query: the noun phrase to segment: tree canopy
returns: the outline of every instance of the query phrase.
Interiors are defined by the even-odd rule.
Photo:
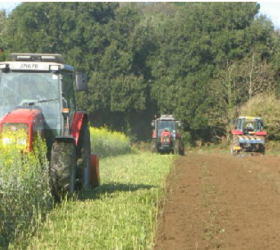
[[[43,2],[33,3],[23,2],[9,16],[0,11],[0,49],[5,53],[0,55],[0,59],[6,59],[11,52],[21,52],[60,53],[64,55],[67,62],[78,70],[87,72],[89,79],[89,89],[87,93],[78,93],[78,107],[89,112],[91,124],[98,126],[106,125],[117,130],[122,130],[139,139],[148,139],[151,133],[150,122],[156,114],[170,113],[183,122],[183,129],[191,134],[194,139],[215,140],[227,135],[228,124],[238,113],[239,108],[253,97],[262,93],[275,93],[278,99],[280,94],[279,73],[280,64],[278,59],[280,54],[279,31],[275,30],[270,20],[259,13],[259,4],[251,2],[174,3],[109,3],[79,2]]]

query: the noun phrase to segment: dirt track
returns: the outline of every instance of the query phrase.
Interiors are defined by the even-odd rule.
[[[235,157],[230,155],[198,154],[192,153],[178,159],[174,170],[169,179],[167,199],[164,207],[156,237],[156,250],[220,249],[233,250],[280,250],[280,156],[271,156]]]

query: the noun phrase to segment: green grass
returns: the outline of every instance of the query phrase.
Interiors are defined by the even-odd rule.
[[[102,183],[100,187],[80,194],[72,200],[65,200],[49,213],[45,222],[41,225],[39,230],[31,240],[28,249],[61,250],[106,250],[119,249],[144,250],[153,249],[153,239],[159,205],[164,189],[165,179],[169,172],[173,161],[173,156],[169,155],[153,155],[149,153],[140,153],[138,154],[121,156],[102,159],[100,163],[100,173]],[[22,245],[18,245],[10,249],[22,249]]]
[[[26,147],[15,144],[7,146],[0,143],[0,238],[0,249],[12,249],[16,246],[20,245],[19,249],[23,249],[25,244],[29,243],[29,238],[36,232],[40,223],[45,216],[53,207],[53,199],[51,195],[49,181],[49,164],[46,158],[46,147],[45,143],[39,140],[35,151],[27,154],[21,152]],[[113,155],[123,154],[131,152],[129,138],[122,133],[110,131],[106,128],[99,129],[95,128],[90,128],[92,145],[93,152],[98,153],[99,157],[105,157]],[[12,139],[15,143],[17,137],[27,137],[26,132],[22,130],[17,131],[17,133],[9,131],[5,131],[5,136]]]

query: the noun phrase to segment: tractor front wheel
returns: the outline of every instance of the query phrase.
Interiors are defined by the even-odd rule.
[[[180,155],[180,141],[179,140],[175,140],[174,149],[174,154],[176,155]]]
[[[62,197],[67,194],[70,196],[74,193],[75,189],[76,177],[76,149],[74,144],[72,143],[59,142],[55,142],[52,148],[50,166],[50,173],[52,189],[54,195],[58,200]]]

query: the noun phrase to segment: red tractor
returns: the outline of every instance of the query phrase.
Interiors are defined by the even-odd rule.
[[[264,125],[262,120],[260,117],[256,117],[242,116],[237,119],[235,129],[231,131],[232,136],[231,149],[231,154],[236,155],[242,152],[258,152],[265,155],[265,137],[267,136],[267,132],[263,131]]]
[[[54,196],[59,197],[63,194],[67,194],[72,195],[78,185],[86,189],[99,185],[98,159],[96,155],[91,155],[90,135],[88,123],[88,116],[85,112],[76,110],[75,91],[85,91],[87,88],[87,76],[83,73],[75,73],[74,68],[64,63],[63,57],[59,54],[38,54],[12,53],[10,61],[0,62],[0,128],[1,142],[5,145],[15,144],[21,146],[26,151],[32,151],[35,142],[38,135],[42,137],[46,140],[48,152],[47,154],[50,164],[50,176],[52,188]],[[11,136],[14,133],[15,137]]]
[[[152,127],[154,127],[153,133],[152,136],[152,152],[169,153],[184,155],[184,148],[181,142],[181,134],[182,133],[178,132],[178,128],[181,127],[181,123],[174,118],[173,115],[161,115],[161,117],[153,121],[152,122]]]

